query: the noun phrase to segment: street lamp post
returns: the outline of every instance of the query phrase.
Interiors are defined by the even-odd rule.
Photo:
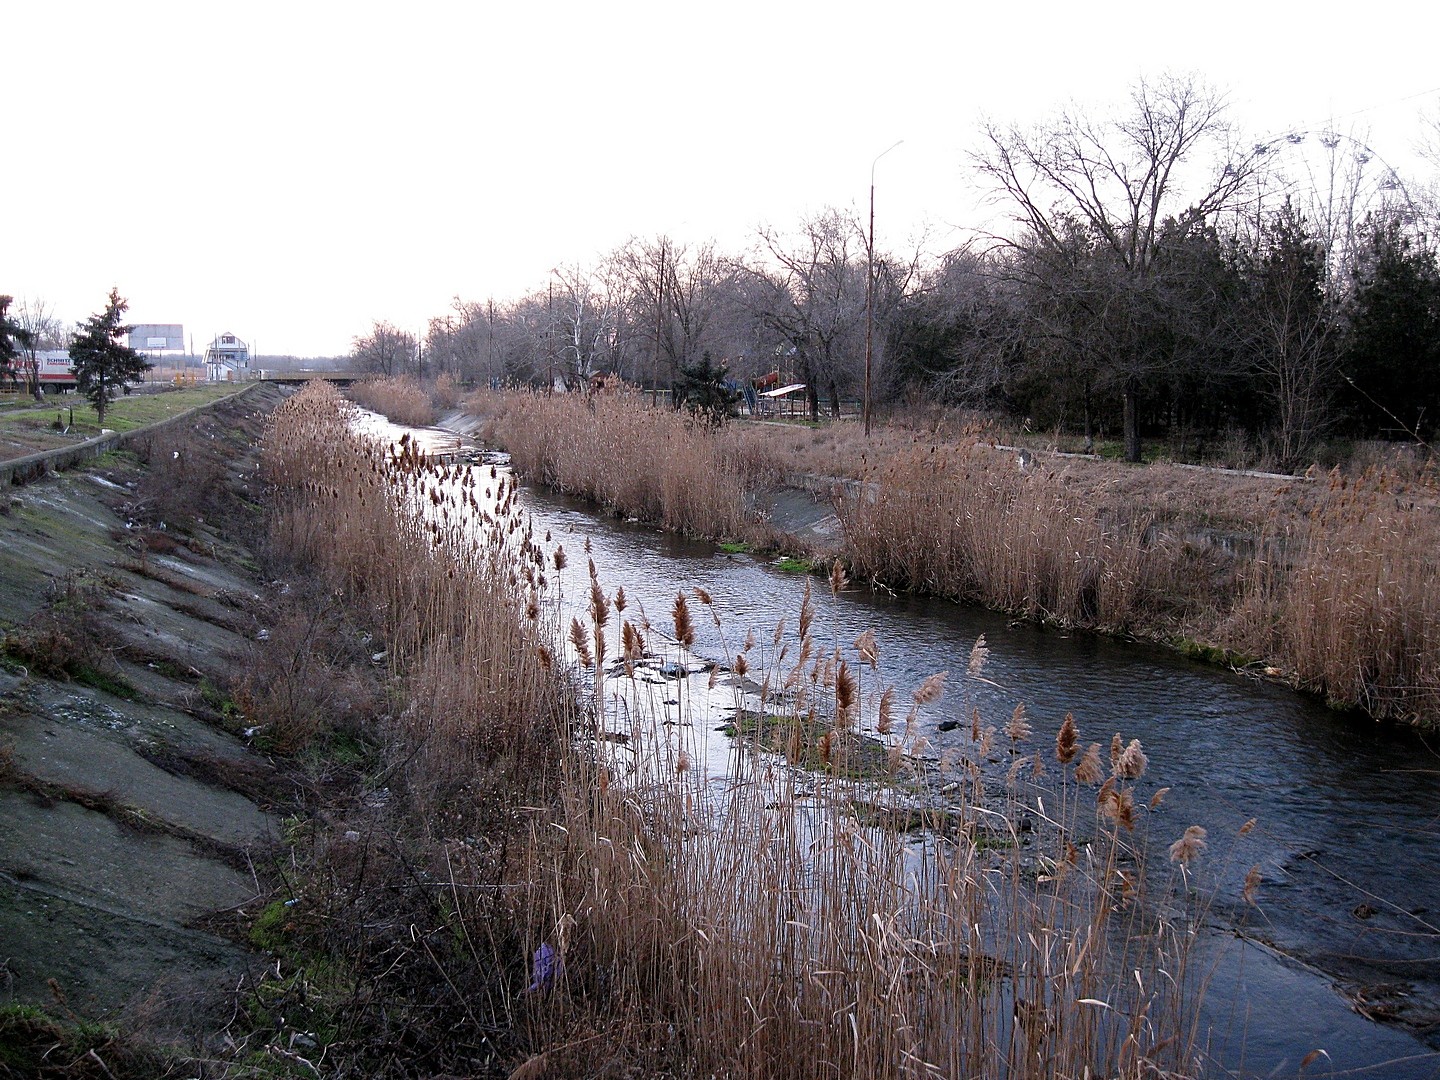
[[[867,243],[866,322],[863,401],[863,423],[865,436],[868,440],[871,433],[871,390],[873,343],[874,244],[874,214],[875,168],[881,158],[903,143],[903,139],[897,141],[873,159],[870,174],[869,209],[869,223]]]

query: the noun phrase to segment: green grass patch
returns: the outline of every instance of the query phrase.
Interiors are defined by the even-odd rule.
[[[1162,441],[1152,439],[1142,440],[1140,464],[1146,465],[1161,462],[1169,462],[1175,460],[1174,452]],[[1123,440],[1097,440],[1093,451],[1104,460],[1120,462],[1125,461],[1125,446]]]
[[[192,677],[187,669],[173,660],[164,658],[154,661],[151,665],[156,672],[166,678],[177,681],[186,682],[192,681]]]
[[[316,746],[318,757],[329,763],[363,771],[379,762],[378,747],[346,731],[331,731],[324,734]]]
[[[777,569],[785,573],[808,574],[818,572],[816,564],[808,559],[791,556],[785,556],[774,564]]]
[[[225,383],[200,385],[186,388],[120,396],[107,407],[104,428],[119,432],[131,430],[169,418],[187,410],[228,397],[243,389],[246,384]],[[73,434],[83,436],[99,435],[101,428],[97,414],[87,400],[76,393],[47,399],[44,404],[24,409],[17,408],[0,412],[0,429],[14,426],[21,428],[59,424],[70,429]]]
[[[118,448],[105,451],[92,459],[91,468],[107,469],[135,468],[141,464],[138,457],[134,451],[122,448]]]
[[[277,899],[266,906],[256,918],[250,930],[249,937],[252,945],[259,949],[270,953],[281,954],[286,951],[288,943],[291,906],[286,900]]]
[[[718,548],[723,552],[727,554],[746,554],[750,553],[751,549],[750,545],[742,541],[726,541],[718,544]]]
[[[242,710],[232,696],[224,690],[218,687],[208,679],[202,679],[198,687],[202,700],[211,708],[217,712],[227,721],[238,721],[242,714]]]
[[[71,677],[74,681],[128,701],[135,701],[139,695],[139,690],[121,676],[109,674],[87,664],[79,663],[68,666]]]

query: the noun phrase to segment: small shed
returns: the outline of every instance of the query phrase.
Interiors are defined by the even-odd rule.
[[[806,383],[793,383],[762,392],[757,396],[761,415],[792,415],[796,410],[795,406],[798,401],[803,404],[804,400],[800,395],[806,390]]]

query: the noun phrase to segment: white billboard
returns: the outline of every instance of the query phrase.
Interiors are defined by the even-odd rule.
[[[130,348],[145,352],[166,351],[184,351],[183,328],[182,324],[144,324],[135,326],[129,332],[128,343]]]

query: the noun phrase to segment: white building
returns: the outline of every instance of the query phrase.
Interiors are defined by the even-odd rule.
[[[207,348],[205,355],[207,378],[211,381],[230,381],[244,377],[250,366],[251,359],[248,344],[232,333],[225,332],[216,336]]]

